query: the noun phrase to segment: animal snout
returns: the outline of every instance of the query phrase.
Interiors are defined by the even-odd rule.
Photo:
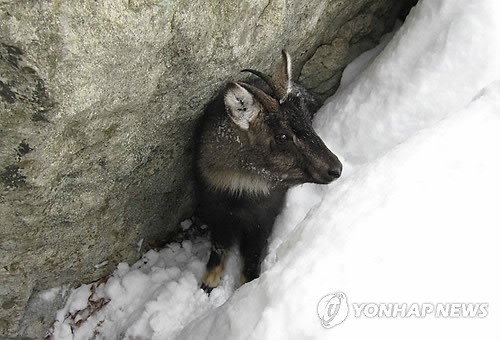
[[[338,179],[341,175],[342,171],[342,164],[335,155],[332,154],[330,159],[321,163],[316,165],[314,170],[310,169],[314,179],[313,182],[320,184],[327,184],[333,181]]]
[[[330,152],[329,151],[329,156],[324,164],[327,165],[322,167],[322,172],[321,177],[328,183],[329,183],[341,177],[343,167],[342,164],[336,155]]]
[[[330,163],[323,173],[322,176],[325,181],[325,182],[329,183],[337,179],[341,176],[342,170],[342,164],[338,159],[338,158],[334,156],[334,161]]]
[[[342,165],[340,162],[339,165],[335,167],[329,169],[327,173],[331,180],[335,180],[339,178],[341,176],[342,170]]]

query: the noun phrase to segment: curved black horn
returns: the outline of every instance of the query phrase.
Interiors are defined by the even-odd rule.
[[[251,69],[244,69],[240,71],[243,72],[248,72],[253,74],[257,76],[263,80],[269,86],[273,93],[278,99],[280,101],[286,96],[287,92],[287,90],[282,86],[281,86],[275,82],[273,78],[259,71]]]
[[[272,91],[274,96],[278,98],[278,99],[281,104],[290,91],[291,85],[291,59],[288,53],[284,50],[282,50],[281,60],[275,72],[272,77],[265,74],[261,72],[251,69],[244,69],[240,71],[244,72],[248,72],[253,74],[257,76],[263,80],[270,87]]]
[[[267,83],[266,84],[272,89],[274,93],[275,88],[271,77],[259,71],[251,69],[244,69],[240,71],[243,72],[248,72],[253,74],[257,76]]]
[[[242,82],[238,82],[238,85],[242,86],[254,96],[255,96],[260,103],[269,111],[271,112],[275,112],[279,110],[279,101],[274,98],[266,93],[262,90],[256,87],[246,83]]]

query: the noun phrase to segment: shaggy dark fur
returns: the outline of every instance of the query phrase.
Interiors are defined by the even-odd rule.
[[[225,88],[207,107],[198,130],[196,148],[196,167],[199,209],[198,214],[211,228],[212,249],[202,287],[209,291],[218,285],[223,270],[226,251],[234,244],[238,242],[243,259],[242,284],[259,276],[262,258],[277,215],[282,209],[287,189],[294,185],[309,182],[326,184],[340,177],[343,166],[338,159],[324,144],[312,127],[312,117],[322,104],[301,86],[291,81],[291,63],[289,55],[283,52],[282,60],[274,75],[270,77],[257,71],[247,70],[263,79],[267,85],[253,85],[241,82],[228,84]]]

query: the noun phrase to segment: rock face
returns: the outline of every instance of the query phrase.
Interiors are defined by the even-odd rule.
[[[282,48],[286,47],[296,62],[295,77],[322,97],[334,93],[344,66],[359,53],[375,44],[380,36],[392,27],[400,6],[399,0],[362,0],[260,1],[150,0],[48,1],[9,0],[0,2],[0,332],[6,336],[42,336],[52,315],[34,318],[27,306],[29,299],[41,300],[39,292],[50,287],[92,281],[109,273],[118,262],[136,260],[141,252],[140,240],[145,244],[162,239],[177,226],[179,220],[192,214],[191,150],[193,127],[207,102],[228,79],[240,79],[239,70],[248,67],[270,71]]]

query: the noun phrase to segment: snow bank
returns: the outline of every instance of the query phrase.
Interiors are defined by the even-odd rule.
[[[480,90],[498,78],[499,15],[498,2],[493,0],[422,0],[411,12],[404,24],[380,55],[363,73],[358,80],[335,94],[316,121],[319,132],[330,145],[334,145],[350,162],[358,163],[373,160],[397,144],[407,139],[420,129],[426,127],[459,110],[469,103]]]
[[[259,279],[236,291],[226,304],[188,326],[183,333],[185,339],[321,339],[329,336],[341,339],[467,339],[498,336],[500,269],[499,238],[500,174],[500,101],[500,84],[485,92],[462,111],[411,138],[382,157],[355,170],[337,186],[331,186],[311,212],[286,238],[277,250],[275,263]],[[483,319],[434,319],[348,318],[346,322],[331,330],[322,329],[315,309],[322,296],[339,291],[345,292],[351,302],[398,302],[402,303],[489,302],[488,317]],[[479,131],[470,139],[470,131]]]
[[[198,289],[210,246],[206,240],[186,241],[158,252],[152,250],[131,267],[122,263],[108,280],[76,289],[64,308],[58,314],[52,333],[54,339],[124,338],[147,339],[416,339],[429,338],[452,339],[499,338],[500,236],[500,87],[498,68],[498,3],[494,0],[422,0],[385,48],[380,47],[363,55],[346,69],[341,88],[319,113],[315,123],[326,143],[338,154],[343,155],[346,168],[341,180],[329,186],[304,185],[290,191],[286,210],[279,217],[261,277],[234,291],[239,265],[237,254],[232,253],[221,285],[208,296]],[[356,316],[352,303],[487,303],[487,317],[378,317]],[[345,293],[350,309],[346,320],[332,329],[324,329],[317,314],[318,303],[323,296],[340,291]]]

